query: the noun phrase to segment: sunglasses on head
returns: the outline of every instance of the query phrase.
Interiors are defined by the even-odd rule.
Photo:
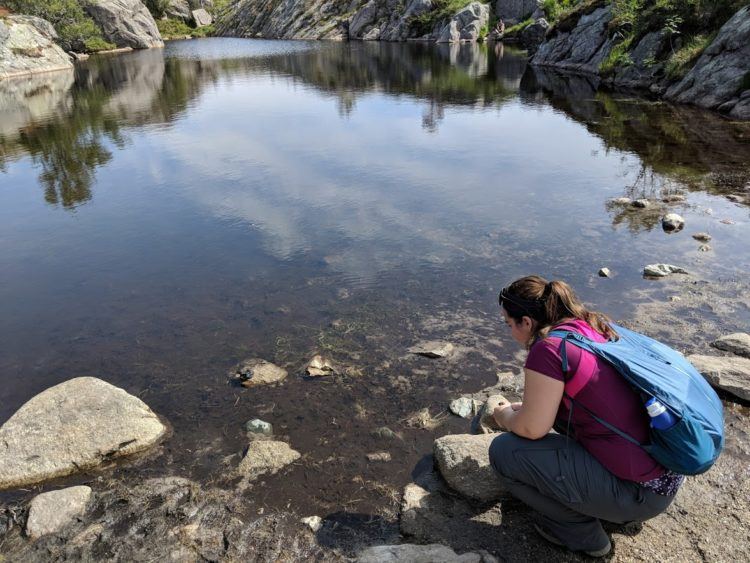
[[[500,307],[502,308],[505,301],[506,301],[521,308],[530,318],[535,318],[535,315],[530,311],[538,309],[540,302],[537,300],[528,300],[512,295],[508,292],[508,287],[504,287],[500,292],[498,296],[498,302]]]

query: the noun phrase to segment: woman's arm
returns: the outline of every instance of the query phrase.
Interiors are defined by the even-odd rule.
[[[543,437],[549,432],[553,425],[563,396],[564,388],[563,382],[530,369],[525,369],[525,385],[522,405],[517,410],[508,404],[497,407],[493,413],[496,421],[499,425],[522,437],[535,440]]]

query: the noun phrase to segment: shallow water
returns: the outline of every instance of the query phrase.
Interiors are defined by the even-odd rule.
[[[436,433],[409,426],[408,415],[427,406],[437,415],[450,399],[495,383],[495,372],[517,365],[517,350],[497,320],[496,293],[506,282],[534,272],[571,282],[586,301],[624,321],[637,301],[666,298],[663,282],[642,279],[642,266],[655,262],[672,262],[711,282],[744,277],[750,269],[748,207],[728,200],[726,194],[741,193],[750,178],[750,128],[698,110],[595,92],[588,81],[527,69],[522,54],[500,47],[320,43],[209,39],[169,43],[166,49],[90,59],[74,71],[0,83],[0,422],[40,390],[75,376],[96,375],[140,396],[174,427],[161,455],[125,472],[214,479],[223,471],[222,459],[246,446],[243,423],[256,416],[269,421],[305,458],[295,469],[256,486],[249,503],[311,512],[379,510],[405,482],[437,433],[466,430],[468,423],[447,416]],[[291,376],[280,388],[244,390],[227,384],[226,372],[240,359],[258,356],[286,366]],[[410,358],[405,349],[419,338],[450,338],[470,351],[451,362]],[[687,201],[648,212],[626,212],[606,204],[614,196],[659,197],[671,193],[687,193]],[[328,352],[351,372],[346,376],[309,382],[298,375],[315,352]],[[659,216],[666,208],[684,215],[688,228],[670,236],[661,231]],[[393,444],[369,436],[372,429],[385,424],[401,434]],[[391,450],[391,464],[367,464],[365,452]],[[747,310],[723,321],[728,331],[745,327],[750,315]],[[713,251],[703,253],[690,234],[710,231]],[[615,271],[612,280],[596,276],[602,265]]]

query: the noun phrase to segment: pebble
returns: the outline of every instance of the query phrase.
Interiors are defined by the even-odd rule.
[[[605,268],[601,268],[598,272],[599,277],[607,277],[607,278],[611,277],[611,272],[609,268],[603,267]]]
[[[371,453],[366,454],[366,458],[371,462],[389,462],[392,458],[390,452],[377,452]]]
[[[662,200],[665,203],[678,203],[686,201],[686,196],[682,194],[670,194],[663,197]]]
[[[692,235],[692,237],[696,240],[704,242],[708,242],[712,240],[712,236],[710,234],[703,232],[699,232]]]
[[[332,362],[327,358],[321,355],[315,355],[308,364],[306,368],[306,373],[311,376],[318,377],[323,376],[334,375],[336,370]]]
[[[454,345],[448,342],[434,341],[430,341],[417,344],[409,349],[409,352],[429,358],[440,358],[450,356],[454,350]]]
[[[700,245],[698,250],[702,252],[707,252],[713,249],[712,248],[710,245],[706,244],[701,244],[703,245]]]
[[[678,302],[682,300],[681,297],[674,295],[669,297],[669,301],[674,302]]]
[[[246,423],[245,427],[247,432],[256,433],[254,434],[272,435],[273,433],[272,425],[270,423],[263,421],[259,419],[252,419]]]

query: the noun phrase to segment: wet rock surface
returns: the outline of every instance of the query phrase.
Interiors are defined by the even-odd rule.
[[[58,36],[51,24],[45,20],[37,17],[20,15],[0,17],[0,79],[44,72],[68,70],[73,68],[73,64],[67,55],[55,42]]]
[[[93,377],[81,377],[64,382],[41,393],[27,402],[0,428],[0,489],[17,487],[67,475],[98,466],[108,460],[142,451],[152,446],[163,436],[167,429],[146,404],[123,390]]]

